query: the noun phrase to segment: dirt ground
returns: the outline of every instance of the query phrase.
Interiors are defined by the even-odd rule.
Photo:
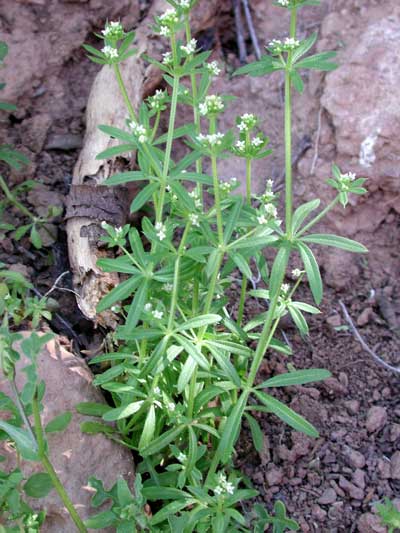
[[[278,391],[277,395],[312,422],[320,430],[320,439],[314,440],[291,431],[271,416],[259,414],[259,420],[265,432],[265,450],[261,457],[253,450],[245,427],[238,449],[237,464],[260,492],[260,499],[271,508],[275,499],[282,499],[286,504],[290,515],[299,520],[302,532],[384,533],[373,513],[373,503],[386,496],[392,499],[400,498],[400,378],[379,366],[360,346],[346,325],[339,302],[343,301],[368,345],[391,365],[400,366],[400,246],[399,215],[397,209],[388,209],[373,230],[360,236],[370,249],[368,258],[357,258],[342,283],[336,282],[331,270],[340,269],[340,256],[333,254],[323,257],[331,282],[326,291],[320,315],[311,319],[309,339],[301,339],[287,323],[283,332],[293,347],[293,355],[289,360],[275,353],[266,358],[259,379],[264,379],[283,370],[290,361],[297,369],[317,367],[330,369],[333,377],[324,384]],[[63,206],[71,183],[72,171],[82,145],[85,128],[85,108],[91,85],[98,68],[87,60],[81,46],[82,42],[94,42],[91,33],[100,29],[106,19],[125,17],[127,2],[110,2],[108,7],[95,8],[98,2],[51,2],[51,8],[42,0],[16,2],[5,0],[6,8],[0,7],[0,35],[10,35],[10,44],[19,43],[24,32],[34,43],[41,26],[47,28],[57,17],[75,12],[75,21],[82,17],[74,39],[67,32],[52,40],[56,59],[46,75],[36,71],[9,97],[19,105],[17,112],[1,120],[0,140],[15,144],[32,159],[29,169],[8,176],[10,185],[29,179],[37,181],[39,186],[24,196],[24,201],[39,213],[49,204]],[[69,270],[64,222],[61,216],[54,224],[58,231],[57,241],[32,254],[27,238],[16,243],[7,235],[0,236],[0,261],[27,275],[39,291],[44,293],[61,273]],[[99,346],[106,332],[94,329],[92,323],[79,312],[73,294],[57,292],[58,312],[65,322],[55,319],[51,326],[58,332],[76,341],[75,348],[90,351]],[[238,66],[233,18],[229,2],[224,2],[219,26],[202,37],[231,68]],[[137,2],[126,18],[131,27],[139,24],[148,9],[148,2]],[[7,209],[6,221],[17,225],[23,222],[15,210]],[[280,173],[282,162],[278,155],[274,162],[276,176]],[[309,24],[319,27],[322,21],[311,14]],[[63,278],[64,286],[71,288],[71,274]],[[333,8],[330,2],[324,2],[323,15]],[[18,72],[18,56],[11,57]],[[247,311],[252,315],[254,302],[250,302]],[[378,197],[370,197],[371,210]],[[305,133],[298,127],[297,139]],[[355,0],[354,9],[362,9]],[[8,85],[12,85],[13,79],[6,79]]]

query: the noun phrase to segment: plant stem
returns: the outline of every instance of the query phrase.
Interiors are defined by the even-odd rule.
[[[46,453],[44,436],[42,427],[38,400],[35,393],[32,403],[32,407],[34,420],[34,425],[38,449],[38,454],[43,466],[50,477],[54,487],[68,511],[79,532],[83,533],[87,533],[87,530],[83,522],[77,512],[57,474]]]
[[[34,222],[38,221],[37,220],[35,216],[21,203],[19,202],[10,190],[2,176],[0,174],[0,186],[4,193],[8,201]]]
[[[247,279],[243,274],[242,280],[240,297],[238,310],[237,323],[240,327],[242,322],[246,297],[248,283]],[[251,176],[252,168],[251,166],[252,162],[251,158],[246,158],[246,201],[249,206],[251,205]],[[248,142],[250,141],[249,137],[249,133],[247,131]]]
[[[324,218],[327,213],[334,207],[336,206],[339,201],[339,194],[335,199],[328,204],[317,216],[308,223],[298,232],[297,231],[296,237],[300,237],[302,235],[323,218]]]
[[[118,84],[122,95],[126,106],[128,110],[131,120],[132,120],[136,122],[137,120],[136,114],[129,97],[123,80],[122,77],[120,69],[118,64],[114,64],[114,69]]]
[[[179,87],[179,77],[174,75],[173,85],[170,114],[169,121],[168,134],[165,153],[162,178],[162,182],[160,192],[158,208],[156,214],[156,222],[162,222],[162,217],[164,205],[166,188],[167,182],[166,184],[170,164],[172,147],[174,130],[176,115],[178,97]]]
[[[186,224],[181,240],[177,253],[177,257],[175,261],[174,271],[173,290],[172,294],[169,314],[168,329],[172,329],[173,323],[175,317],[175,313],[177,302],[179,290],[179,279],[181,259],[183,254],[187,238],[192,224],[188,221]]]
[[[217,159],[216,155],[212,152],[211,159],[212,171],[213,183],[215,202],[216,215],[217,221],[217,226],[218,240],[220,245],[224,244],[223,243],[223,227],[221,206],[220,193],[217,164]],[[216,134],[216,118],[212,117],[210,120],[210,134]]]

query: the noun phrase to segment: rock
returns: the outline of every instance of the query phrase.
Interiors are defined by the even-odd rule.
[[[58,150],[67,151],[74,150],[78,149],[82,147],[83,140],[81,136],[76,134],[68,133],[63,134],[58,134],[50,135],[49,139],[45,147],[46,150]]]
[[[322,505],[329,505],[335,502],[337,498],[337,494],[333,488],[327,488],[322,494],[320,498],[318,499],[318,503]]]
[[[270,487],[271,486],[276,485],[280,485],[282,482],[284,477],[282,469],[274,467],[273,467],[267,471],[265,477]]]
[[[351,498],[358,500],[362,500],[364,497],[364,492],[361,488],[357,487],[350,482],[345,478],[342,476],[340,476],[339,481],[339,485],[344,491],[348,493]]]
[[[366,307],[362,312],[357,319],[357,325],[361,327],[367,325],[373,315],[373,309],[370,307]]]
[[[343,449],[343,453],[344,457],[349,465],[355,468],[359,468],[360,469],[364,468],[366,461],[364,455],[348,446],[344,446]]]
[[[400,451],[397,451],[392,455],[391,460],[391,478],[396,480],[400,480]]]
[[[378,458],[377,468],[379,475],[380,479],[390,479],[391,477],[391,465],[390,461],[386,459],[380,458],[379,460]]]
[[[35,207],[36,212],[41,216],[46,217],[50,206],[55,207],[62,209],[64,204],[64,198],[62,194],[54,190],[50,190],[47,186],[41,184],[37,184],[28,194],[27,198],[30,204]]]
[[[338,314],[334,314],[326,319],[327,324],[334,328],[340,326],[342,322],[342,319],[340,315]]]
[[[331,377],[323,381],[322,385],[324,389],[328,392],[328,394],[335,396],[341,396],[346,394],[348,389],[339,381],[335,378]]]
[[[357,400],[350,400],[345,402],[345,405],[350,414],[354,414],[358,414],[358,413],[360,409],[360,402]]]
[[[52,122],[51,116],[47,113],[42,113],[26,119],[22,122],[21,134],[24,146],[27,146],[31,150],[36,153],[40,152],[43,147],[50,127]]]
[[[390,437],[389,437],[391,442],[396,442],[399,438],[400,440],[400,424],[395,424],[397,423],[393,424],[392,424],[390,428]]]
[[[352,480],[355,485],[362,489],[365,489],[366,484],[365,479],[365,473],[364,471],[360,469],[356,469],[353,474]]]
[[[74,415],[67,430],[61,433],[52,433],[48,437],[51,460],[73,503],[77,505],[80,516],[84,519],[96,512],[90,507],[92,492],[87,489],[88,477],[93,476],[102,480],[107,487],[111,486],[119,476],[123,476],[131,485],[133,481],[133,465],[131,453],[125,448],[108,439],[103,435],[86,435],[81,433],[79,424],[88,418],[77,413],[75,407],[78,402],[104,402],[103,396],[91,385],[93,377],[85,362],[62,347],[56,338],[47,343],[38,357],[38,366],[39,376],[46,381],[46,391],[43,402],[42,420],[44,425],[61,413],[69,411]],[[45,499],[32,500],[31,505],[37,509],[45,509],[47,516],[42,533],[70,533],[76,530],[62,505],[56,492],[52,491]],[[0,447],[0,453],[7,457],[6,463],[2,463],[2,468],[11,469],[15,464],[15,452]],[[22,461],[22,469],[26,476],[38,471],[42,471],[40,464]],[[20,371],[17,374],[17,386],[20,391],[25,382],[25,373]],[[0,383],[0,391],[12,396],[8,382],[3,379]],[[26,358],[22,355],[22,362],[17,363],[19,368],[26,366]]]
[[[359,519],[357,523],[359,533],[387,533],[387,528],[381,525],[381,521],[379,517],[371,513],[364,513]]]
[[[323,522],[325,519],[327,515],[327,512],[320,507],[321,506],[315,504],[312,508],[312,514],[314,518],[318,521]]]
[[[379,406],[372,406],[367,413],[366,428],[369,433],[377,432],[381,430],[385,425],[387,421],[387,412],[386,408]]]
[[[8,269],[14,272],[17,272],[24,276],[28,281],[30,278],[31,269],[30,269],[25,265],[21,263],[17,263],[8,267]]]

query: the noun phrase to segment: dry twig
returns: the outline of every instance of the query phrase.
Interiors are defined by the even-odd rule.
[[[342,309],[345,318],[353,334],[358,341],[362,347],[375,361],[386,369],[398,374],[400,374],[400,368],[392,366],[385,361],[372,350],[367,344],[357,329],[344,303],[340,299],[339,303]]]
[[[241,63],[245,63],[247,58],[247,53],[245,44],[243,23],[242,20],[240,5],[240,0],[233,0],[233,8],[235,21],[237,42],[239,53],[239,58]]]
[[[242,0],[242,2],[244,9],[247,24],[254,49],[256,58],[258,61],[261,57],[261,52],[254,26],[248,0]]]

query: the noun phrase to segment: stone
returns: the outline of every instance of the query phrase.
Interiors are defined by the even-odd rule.
[[[345,405],[350,414],[354,414],[358,414],[358,413],[360,409],[360,402],[357,400],[350,400],[345,402]]]
[[[67,151],[74,150],[78,149],[82,147],[83,140],[81,136],[76,134],[70,133],[65,133],[63,134],[58,134],[50,135],[49,139],[45,147],[46,150],[56,150]]]
[[[357,325],[361,327],[367,325],[373,315],[373,309],[370,307],[366,307],[362,312],[357,319]]]
[[[378,458],[377,468],[379,475],[380,479],[390,479],[391,477],[391,465],[390,461],[386,459],[380,458],[379,460]]]
[[[366,428],[369,433],[379,432],[385,425],[387,421],[387,412],[386,408],[379,406],[374,406],[369,409],[367,415],[366,424]]]
[[[361,453],[348,446],[344,446],[343,449],[343,453],[344,457],[349,465],[355,468],[359,468],[360,469],[364,468],[366,461],[364,455]]]
[[[24,145],[26,146],[35,153],[40,152],[43,148],[52,120],[51,116],[47,113],[40,113],[24,120],[22,124],[21,133]]]
[[[85,435],[80,430],[80,424],[88,418],[77,413],[75,407],[80,402],[104,402],[102,395],[92,385],[93,375],[84,361],[63,348],[56,337],[45,345],[38,357],[38,374],[46,383],[46,390],[43,402],[42,420],[44,425],[61,413],[69,410],[73,415],[72,421],[65,432],[48,434],[51,461],[72,501],[76,505],[81,518],[85,519],[97,512],[89,506],[93,493],[87,487],[88,477],[93,476],[103,481],[106,487],[110,487],[120,476],[124,477],[132,487],[134,477],[134,468],[131,454],[128,449],[108,439],[103,434]],[[51,491],[47,498],[30,501],[33,508],[46,510],[47,517],[44,525],[41,529],[42,533],[71,533],[75,528],[55,491]],[[6,456],[6,462],[1,465],[7,470],[13,468],[16,462],[15,452],[0,444],[0,454]],[[26,477],[42,469],[41,464],[23,461],[21,467]],[[6,394],[12,396],[8,381],[1,377],[0,390]],[[17,370],[17,386],[20,391],[25,383],[25,373]],[[21,361],[17,364],[19,369],[27,365],[27,359],[21,354]]]
[[[327,515],[327,512],[318,505],[314,504],[312,508],[312,514],[314,518],[318,521],[323,522],[325,519]]]
[[[269,485],[269,486],[280,485],[282,482],[284,477],[282,469],[274,467],[273,467],[266,472],[265,477]]]
[[[318,499],[318,503],[322,505],[329,505],[335,502],[337,498],[337,494],[333,488],[327,488],[322,494],[320,498]]]
[[[397,451],[392,455],[391,460],[391,478],[396,480],[400,480],[400,451]]]
[[[333,315],[332,315],[326,319],[327,324],[334,328],[340,326],[342,322],[341,316],[339,314],[335,314]]]
[[[352,482],[361,489],[365,489],[366,484],[365,479],[365,473],[364,471],[360,469],[356,469],[353,474],[352,478]]]
[[[364,497],[364,492],[361,488],[357,487],[350,482],[345,478],[342,476],[340,476],[339,481],[339,485],[344,491],[348,493],[351,498],[358,500],[362,500]]]
[[[359,519],[357,523],[359,533],[387,533],[386,527],[381,525],[381,521],[378,516],[371,513],[364,513]]]

